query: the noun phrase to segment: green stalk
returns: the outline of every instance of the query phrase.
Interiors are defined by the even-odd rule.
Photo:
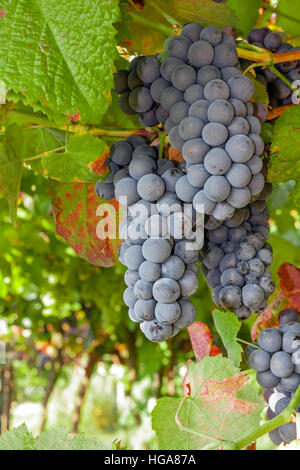
[[[144,134],[138,129],[119,129],[103,128],[99,128],[95,126],[90,126],[83,124],[79,124],[68,122],[62,125],[50,120],[44,116],[37,116],[33,114],[21,111],[13,110],[9,110],[6,115],[7,118],[11,118],[26,123],[37,124],[43,127],[51,128],[66,131],[77,134],[88,134],[96,136],[122,137],[125,138],[135,133],[139,133]]]
[[[261,349],[260,347],[254,344],[241,339],[237,337],[236,338],[237,341],[245,344],[255,348],[257,349]]]
[[[160,159],[164,158],[163,157],[164,144],[166,136],[166,131],[160,131],[159,134],[160,145],[159,146],[159,154],[158,158]]]

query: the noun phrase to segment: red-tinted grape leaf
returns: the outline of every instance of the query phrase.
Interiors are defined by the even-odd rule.
[[[287,298],[287,301],[291,307],[300,312],[300,269],[293,265],[288,263],[283,263],[280,267],[278,271],[278,275],[280,279],[279,285],[283,291]]]
[[[201,362],[189,364],[188,375],[192,394],[182,400],[173,398],[159,400],[152,413],[152,426],[158,435],[160,449],[199,450],[213,444],[217,447],[222,447],[222,440],[233,441],[240,439],[259,425],[261,412],[264,406],[263,398],[259,395],[254,383],[249,382],[247,377],[232,365],[231,361],[219,355],[215,357],[205,357]]]
[[[189,334],[196,361],[200,361],[205,355],[209,355],[212,345],[213,337],[208,326],[198,320],[188,327]]]
[[[87,261],[97,266],[110,267],[116,262],[118,241],[116,238],[116,223],[119,207],[116,200],[110,201],[101,201],[95,193],[94,184],[90,183],[60,183],[52,180],[49,184],[50,193],[57,233],[62,236],[78,255]],[[97,236],[101,231],[103,215],[108,223],[111,230],[110,237],[102,240]]]

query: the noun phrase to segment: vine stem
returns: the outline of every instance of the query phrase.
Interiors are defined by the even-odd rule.
[[[236,340],[241,343],[251,346],[257,349],[261,349],[261,348],[253,343],[251,343],[247,341],[241,339],[237,337],[236,336]]]
[[[100,128],[83,124],[78,124],[70,122],[61,125],[49,120],[46,116],[37,116],[33,114],[21,111],[11,110],[6,113],[6,117],[18,120],[27,123],[34,123],[45,127],[57,129],[81,135],[85,134],[89,134],[94,136],[123,137],[127,137],[133,134],[149,135],[149,133],[153,134],[153,129],[148,128],[138,129],[122,129]]]
[[[65,150],[66,146],[62,146],[60,147],[46,151],[38,155],[37,155],[24,159],[23,162],[26,162],[38,159],[53,153],[55,153],[61,150]]]
[[[250,445],[260,437],[264,435],[282,425],[290,421],[292,417],[295,413],[300,403],[300,385],[294,395],[288,407],[283,410],[280,414],[271,420],[263,424],[257,429],[253,430],[238,441],[233,444],[232,443],[228,443],[229,448],[233,450],[240,450],[245,448]]]

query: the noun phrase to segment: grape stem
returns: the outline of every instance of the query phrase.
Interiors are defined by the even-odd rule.
[[[237,337],[236,336],[236,341],[240,342],[255,348],[257,349],[261,349],[261,348],[253,343],[248,342]]]
[[[164,158],[163,157],[164,144],[166,136],[166,131],[159,131],[159,139],[160,143],[159,148],[159,153],[158,158],[160,159]]]

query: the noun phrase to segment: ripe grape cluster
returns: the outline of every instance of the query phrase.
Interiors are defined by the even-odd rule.
[[[158,160],[158,149],[154,146],[149,146],[141,136],[131,136],[125,140],[116,142],[111,148],[109,160],[112,170],[108,178],[112,183],[105,181],[96,184],[96,192],[102,199],[115,197],[128,212],[119,227],[120,237],[124,240],[119,249],[119,259],[127,268],[125,275],[126,288],[123,298],[129,310],[129,316],[132,321],[140,323],[141,328],[147,338],[153,341],[162,341],[176,334],[180,329],[189,326],[195,319],[196,312],[189,298],[198,288],[198,269],[196,264],[201,243],[197,245],[195,226],[198,221],[191,205],[183,207],[183,201],[176,196],[175,187],[184,174],[182,169],[173,162],[163,158]],[[105,185],[112,185],[113,191],[105,191]]]
[[[269,328],[262,331],[259,336],[257,342],[258,349],[251,345],[246,348],[246,355],[248,363],[253,369],[257,371],[257,381],[265,390],[265,399],[268,403],[267,418],[271,419],[281,413],[289,404],[294,393],[300,384],[300,326],[297,312],[291,309],[285,309],[280,312],[279,317],[280,328]],[[289,422],[271,431],[269,434],[270,439],[277,445],[283,442],[290,442],[296,438],[296,424],[293,422]]]
[[[114,77],[115,91],[120,94],[119,103],[120,108],[125,114],[132,115],[137,114],[142,125],[147,126],[153,126],[161,122],[167,117],[165,111],[155,101],[155,95],[152,91],[152,85],[155,81],[155,88],[164,86],[164,80],[161,79],[160,68],[160,64],[156,57],[151,57],[137,56],[129,63],[129,70],[118,70]]]
[[[260,136],[261,126],[259,119],[254,116],[254,106],[250,101],[254,91],[253,82],[247,77],[243,76],[239,68],[235,42],[232,36],[222,32],[214,26],[203,28],[198,24],[190,23],[183,28],[180,36],[170,38],[167,42],[167,52],[163,56],[160,68],[161,77],[151,84],[150,92],[159,106],[163,108],[168,116],[164,123],[170,144],[181,152],[186,163],[187,174],[182,183],[176,189],[177,196],[184,201],[193,203],[195,209],[204,210],[205,214],[212,215],[219,220],[225,220],[234,215],[235,210],[246,206],[263,191],[264,183],[261,155],[264,150],[264,143]]]
[[[257,68],[256,78],[267,88],[271,105],[275,107],[292,103],[292,94],[293,92],[289,86],[284,83],[281,79],[268,68]],[[283,53],[300,49],[286,42],[282,42],[281,36],[277,33],[272,32],[268,27],[254,29],[249,33],[248,38],[249,43],[269,50],[278,53]],[[287,62],[283,62],[275,65],[278,71],[291,83],[300,79],[300,60],[294,60]],[[250,64],[250,62],[246,62],[245,65]]]
[[[265,189],[258,200],[244,208],[236,211],[234,216],[224,222],[219,222],[211,216],[206,222],[205,245],[201,253],[203,259],[202,272],[206,279],[209,287],[213,289],[212,297],[215,303],[232,311],[242,320],[248,318],[252,312],[261,313],[265,310],[268,298],[274,291],[274,285],[268,268],[272,262],[272,247],[266,242],[269,232],[268,220],[269,215],[265,200],[270,191],[270,187],[267,183]]]

